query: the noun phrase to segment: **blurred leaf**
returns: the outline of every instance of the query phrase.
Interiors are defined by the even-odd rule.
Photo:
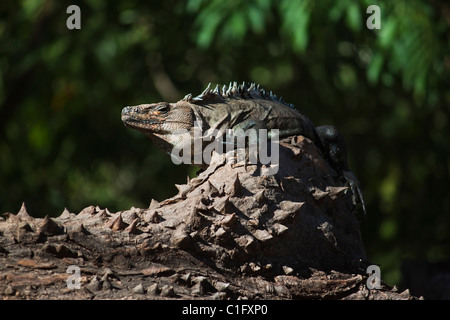
[[[384,56],[378,52],[376,52],[373,57],[369,66],[367,70],[367,78],[370,83],[374,84],[378,82],[383,65],[384,60]]]
[[[246,19],[243,13],[242,13],[238,11],[234,13],[233,13],[230,18],[227,22],[224,28],[223,32],[225,36],[230,38],[231,39],[243,39],[245,34],[246,34],[247,28]]]
[[[299,52],[303,52],[306,48],[309,38],[308,28],[310,19],[310,13],[313,7],[314,2],[306,0],[302,1],[296,1],[282,0],[280,6],[280,13],[282,20],[282,31],[286,34],[291,37],[293,49]]]
[[[250,6],[248,10],[248,16],[251,27],[253,32],[260,34],[264,31],[265,17],[264,9],[256,7]]]
[[[392,219],[388,219],[384,220],[380,227],[380,238],[386,240],[392,240],[397,234],[397,228],[396,221]]]
[[[357,32],[361,31],[362,27],[362,20],[361,11],[363,11],[361,7],[356,3],[352,2],[348,5],[346,15],[346,23],[349,28],[354,32]]]
[[[389,169],[388,175],[383,178],[382,183],[380,189],[381,195],[382,205],[386,211],[386,212],[390,212],[394,206],[397,199],[398,192],[399,178],[399,169],[396,165],[392,164]]]
[[[249,28],[256,33],[261,33],[264,29],[264,24],[270,8],[270,1],[264,0],[257,0],[243,1],[239,0],[231,1],[214,0],[208,1],[202,1],[194,0],[188,2],[186,7],[188,12],[198,13],[195,22],[196,26],[199,30],[196,37],[197,42],[201,47],[205,48],[210,46],[216,37],[223,37],[227,45],[235,45],[241,43],[247,34]]]
[[[397,31],[398,24],[398,20],[391,18],[388,17],[383,20],[383,26],[380,31],[379,34],[378,42],[381,48],[385,48],[392,45],[395,36]]]

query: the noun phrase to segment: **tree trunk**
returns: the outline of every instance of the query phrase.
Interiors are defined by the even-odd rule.
[[[260,165],[224,164],[219,156],[215,157],[211,165],[197,177],[178,187],[180,191],[177,195],[160,203],[153,200],[149,208],[134,208],[116,213],[94,206],[87,207],[76,215],[66,210],[58,217],[38,219],[29,215],[24,205],[18,214],[6,213],[0,221],[0,295],[5,299],[163,299],[167,298],[186,299],[412,299],[408,291],[401,293],[383,284],[379,290],[368,290],[366,284],[368,276],[365,272],[368,265],[350,192],[342,183],[311,141],[301,136],[281,141],[279,171],[274,175],[263,175],[267,168]]]

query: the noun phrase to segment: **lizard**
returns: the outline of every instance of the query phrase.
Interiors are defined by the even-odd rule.
[[[162,102],[123,107],[121,117],[125,126],[142,132],[164,151],[170,153],[175,146],[179,148],[186,143],[192,144],[194,127],[198,125],[203,132],[213,128],[222,131],[230,129],[240,129],[244,131],[250,129],[278,129],[279,137],[282,138],[297,135],[301,135],[311,140],[319,148],[330,165],[346,183],[350,186],[353,204],[361,203],[364,218],[366,214],[365,205],[359,181],[349,168],[347,157],[347,150],[345,140],[335,127],[331,125],[320,126],[316,127],[310,119],[296,110],[293,104],[288,103],[273,93],[267,91],[258,84],[230,82],[229,85],[217,85],[213,90],[210,83],[200,95],[195,96],[188,94],[182,99],[175,103]],[[184,136],[180,136],[180,132],[185,132]]]

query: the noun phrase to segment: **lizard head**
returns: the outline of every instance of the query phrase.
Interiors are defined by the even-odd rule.
[[[184,101],[180,101],[176,103],[171,103],[163,102],[151,104],[143,104],[135,106],[129,106],[122,109],[122,120],[125,126],[135,129],[144,133],[162,148],[166,151],[170,151],[175,146],[179,145],[182,140],[183,132],[190,132],[194,124],[194,115],[189,103]]]

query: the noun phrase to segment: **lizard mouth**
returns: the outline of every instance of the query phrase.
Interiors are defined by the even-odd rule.
[[[158,118],[148,118],[136,117],[132,115],[126,114],[122,114],[121,118],[123,122],[125,127],[128,127],[142,132],[147,135],[158,134],[166,134],[171,131],[167,129],[167,125],[171,123],[180,125],[180,129],[185,128],[190,129],[192,125],[188,122],[168,120],[162,120]]]
[[[134,117],[127,115],[122,115],[122,120],[125,125],[125,126],[132,127],[137,127],[155,125],[160,125],[164,124],[173,123],[185,125],[189,128],[193,125],[192,124],[188,122],[180,121],[166,120],[154,119],[156,120],[150,119],[143,119]]]
[[[164,122],[158,119],[153,120],[138,118],[128,115],[122,115],[122,120],[126,126],[131,126],[136,127],[142,124],[143,125],[156,125],[161,124]]]
[[[132,128],[142,132],[146,134],[152,133],[163,133],[162,130],[163,121],[159,120],[140,119],[129,115],[122,115],[122,120],[126,128],[127,127]]]

